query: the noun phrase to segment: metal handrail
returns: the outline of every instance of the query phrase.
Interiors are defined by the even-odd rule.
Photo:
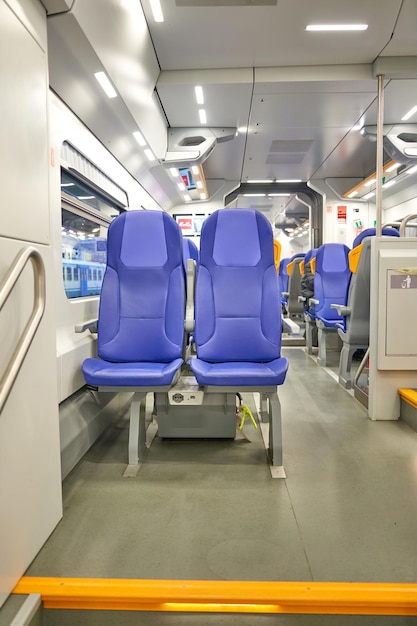
[[[407,216],[402,220],[400,228],[400,235],[401,237],[405,237],[405,232],[408,222],[409,222],[413,219],[417,219],[417,214],[415,213]],[[410,226],[414,226],[417,227],[417,223]]]
[[[25,328],[13,353],[6,369],[0,382],[0,413],[1,413],[19,372],[43,315],[45,308],[45,269],[41,255],[34,247],[30,246],[18,252],[8,272],[0,285],[0,312],[27,263],[29,259],[32,263],[34,274],[34,304],[31,315],[26,324]]]

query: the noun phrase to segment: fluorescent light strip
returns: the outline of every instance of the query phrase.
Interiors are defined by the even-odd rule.
[[[397,162],[395,163],[384,170],[387,174],[388,173],[396,169],[401,165]]]
[[[243,194],[243,197],[264,197],[267,195],[264,193],[253,193],[249,194]]]
[[[205,124],[207,123],[207,119],[206,112],[204,109],[199,109],[199,114],[200,122],[201,124]]]
[[[188,202],[192,200],[191,196],[188,194],[186,194],[183,196],[185,201]]]
[[[145,140],[141,133],[138,131],[137,131],[133,133],[133,135],[140,146],[143,147],[146,145],[146,141]]]
[[[387,188],[392,186],[396,184],[396,182],[395,180],[391,180],[387,182],[382,185],[382,188]]]
[[[283,180],[278,180],[275,182],[282,183],[300,183],[301,181],[301,179],[281,179]]]
[[[195,165],[194,164],[191,168],[192,173],[195,175],[199,175],[199,166]]]
[[[73,183],[61,183],[61,187],[66,187],[75,186],[75,184]]]
[[[247,183],[253,184],[260,183],[271,183],[274,181],[271,179],[254,179],[250,180],[247,180]]]
[[[417,112],[417,105],[416,105],[404,115],[401,119],[402,121],[406,121],[411,117]]]
[[[102,88],[103,90],[109,98],[113,98],[117,97],[117,93],[106,74],[103,72],[96,72],[94,75],[97,80]]]
[[[207,199],[207,195],[205,193],[201,193],[200,195],[200,199],[203,200]]]
[[[374,184],[375,182],[376,184],[376,178],[373,178],[371,179],[365,183],[364,184],[365,187],[368,187]]]
[[[416,173],[417,171],[417,165],[414,166],[410,169],[405,172],[410,175]]]
[[[366,194],[363,199],[367,200],[368,199],[369,199],[375,195],[375,192],[371,192],[367,194]]]
[[[350,195],[349,193],[347,197],[350,198],[351,198],[355,197],[358,193],[358,191],[354,191],[350,193]]]
[[[175,168],[170,168],[170,172],[173,177],[178,177],[179,175],[179,173],[177,169]]]
[[[149,161],[153,161],[155,160],[155,156],[154,155],[150,149],[145,149],[144,152]]]
[[[154,19],[154,21],[160,23],[164,22],[164,18],[160,2],[159,0],[150,0],[150,4],[152,12]]]
[[[306,26],[305,30],[308,31],[363,31],[367,30],[368,26],[367,24],[321,24],[323,25],[317,24],[311,24]]]
[[[201,105],[204,104],[204,97],[203,90],[201,86],[195,86],[195,92],[197,104]]]
[[[267,193],[268,197],[288,197],[292,194],[288,193]]]
[[[82,200],[93,199],[96,197],[93,195],[89,195],[85,196],[78,196],[77,195],[78,199]]]

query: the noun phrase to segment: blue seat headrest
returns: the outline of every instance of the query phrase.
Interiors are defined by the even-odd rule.
[[[376,228],[368,228],[363,231],[355,238],[353,242],[352,247],[353,248],[357,246],[367,237],[376,236]],[[392,227],[384,227],[382,230],[382,236],[390,236],[399,237],[400,235],[399,231]]]

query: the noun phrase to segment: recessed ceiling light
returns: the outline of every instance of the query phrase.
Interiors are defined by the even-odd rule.
[[[199,114],[200,122],[201,124],[205,124],[207,123],[207,119],[206,112],[204,109],[199,109]]]
[[[155,22],[159,23],[164,22],[164,18],[160,2],[160,0],[150,0],[150,3],[152,12]]]
[[[417,112],[417,106],[415,106],[407,112],[401,119],[402,121],[406,121],[411,117]]]
[[[195,86],[195,92],[197,104],[204,104],[204,97],[203,90],[201,86]]]
[[[149,161],[153,161],[155,160],[155,156],[154,155],[150,149],[145,149],[144,152]]]
[[[105,73],[101,71],[102,72],[96,72],[94,75],[97,80],[104,91],[109,98],[113,98],[117,97],[117,93],[106,74]]]
[[[135,131],[133,134],[133,135],[140,146],[142,146],[142,147],[146,145],[146,142],[144,138],[140,132],[139,131]]]
[[[367,30],[368,26],[367,24],[311,24],[306,26],[306,31],[362,31]]]

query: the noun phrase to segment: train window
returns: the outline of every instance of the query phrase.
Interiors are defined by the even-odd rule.
[[[89,296],[95,296],[100,294],[107,256],[107,233],[108,227],[112,220],[120,214],[124,209],[119,203],[100,193],[96,186],[89,187],[85,181],[78,178],[72,173],[62,167],[61,172],[62,252],[62,262],[67,272],[63,274],[66,297],[70,299]]]

